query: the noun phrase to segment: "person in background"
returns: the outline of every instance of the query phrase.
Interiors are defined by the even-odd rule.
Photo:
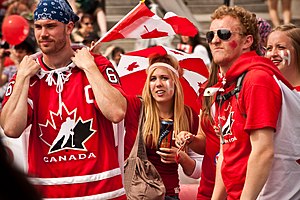
[[[272,26],[264,19],[259,17],[257,18],[258,22],[258,29],[260,38],[259,42],[258,51],[257,53],[262,56],[264,56],[266,52],[266,50],[267,38],[271,31],[272,31]]]
[[[200,117],[197,135],[194,136],[192,133],[186,131],[182,131],[178,134],[176,138],[176,143],[178,147],[187,140],[188,147],[193,151],[201,155],[203,155],[203,159],[201,169],[201,175],[197,195],[197,200],[211,200],[215,183],[217,157],[218,159],[220,148],[220,140],[214,130],[215,123],[210,115],[207,114],[202,114],[207,112],[205,106],[205,101],[209,101],[203,97],[205,88],[208,83],[207,81],[200,87],[199,92],[198,103],[200,104],[200,108],[199,117]],[[216,66],[212,66],[211,69],[212,70],[216,70]],[[214,108],[210,109],[214,111]],[[212,111],[211,115],[214,115]],[[199,167],[198,165],[194,168]],[[214,73],[213,71],[209,73]],[[213,107],[216,105],[212,105]],[[214,63],[211,64],[215,65]]]
[[[199,179],[201,161],[193,159],[189,156],[193,154],[181,145],[180,151],[175,145],[175,140],[176,136],[180,131],[185,130],[190,132],[196,135],[198,123],[198,116],[192,109],[184,104],[184,96],[181,84],[179,80],[183,72],[175,58],[169,55],[152,55],[149,59],[149,66],[147,70],[147,77],[142,94],[142,103],[139,97],[127,97],[128,101],[125,119],[126,134],[125,137],[125,160],[130,153],[136,137],[141,105],[143,103],[144,114],[143,135],[144,141],[146,146],[147,156],[150,161],[156,168],[161,176],[166,188],[166,199],[179,199],[179,194],[180,190],[179,185],[178,165],[181,165],[185,174]]]
[[[117,46],[115,47],[114,47],[111,53],[111,58],[110,60],[114,67],[117,67],[121,58],[121,54],[125,54],[125,50],[122,48]]]
[[[90,35],[95,33],[93,25],[93,19],[92,15],[88,14],[83,14],[81,17],[78,29],[74,29],[71,36],[72,42],[77,43],[82,43],[84,39]]]
[[[33,2],[26,0],[13,0],[8,6],[5,13],[5,17],[12,15],[24,15],[26,13],[31,13],[31,3]]]
[[[8,54],[9,56],[9,50],[10,46],[9,43],[7,43],[4,39],[3,41],[2,33],[0,33],[0,38],[1,36],[0,43],[0,49],[2,49],[2,51],[6,51],[6,53],[7,54],[1,55],[5,57],[2,58],[3,66],[5,67],[11,65],[15,64],[14,63],[9,57]]]
[[[270,60],[260,56],[256,52],[259,40],[256,15],[239,6],[229,7],[223,5],[216,9],[211,16],[212,21],[209,30],[206,35],[212,54],[214,65],[209,77],[207,87],[204,92],[204,95],[207,100],[204,104],[202,115],[214,121],[214,130],[220,138],[220,154],[217,161],[215,185],[212,197],[212,199],[256,199],[267,179],[271,168],[274,154],[273,138],[281,106],[282,98],[280,89],[273,77],[274,75],[281,80],[285,80],[277,69]],[[243,76],[242,84],[239,92],[235,94],[237,82]]]
[[[180,38],[180,43],[177,44],[177,50],[180,50],[186,53],[192,54],[202,59],[205,64],[209,67],[211,62],[211,54],[208,46],[206,42],[204,42],[200,37],[198,32],[194,37],[185,36],[181,35]]]
[[[85,37],[84,38],[82,42],[82,44],[89,48],[93,47],[95,43],[99,40],[99,37],[97,33],[93,32],[90,33],[90,34]],[[92,52],[95,54],[101,54],[101,45],[98,45],[92,49]]]
[[[76,3],[79,15],[84,14],[90,14],[96,18],[99,30],[100,30],[99,35],[100,36],[102,37],[107,31],[107,24],[105,10],[105,0],[74,0],[76,1]]]
[[[42,200],[41,195],[36,189],[29,181],[27,176],[15,166],[14,166],[10,160],[10,156],[9,154],[11,153],[7,147],[3,144],[2,138],[0,135],[0,177],[3,184],[0,188],[0,199],[3,200],[24,199],[37,200]],[[14,190],[11,189],[14,188]]]
[[[279,16],[278,5],[278,0],[268,0],[268,8],[270,17],[274,27],[278,26],[281,24]],[[291,21],[292,16],[291,9],[292,0],[279,0],[281,1],[282,13],[283,20],[283,24],[289,24]]]
[[[66,0],[40,0],[34,13],[34,29],[36,40],[41,52],[32,56],[25,56],[19,66],[17,74],[11,80],[9,84],[11,88],[6,94],[3,103],[3,107],[0,118],[0,123],[6,136],[14,138],[18,138],[27,126],[31,125],[28,149],[28,174],[32,182],[45,199],[75,199],[127,199],[122,182],[121,170],[119,164],[112,123],[117,123],[124,119],[126,111],[126,100],[123,95],[118,76],[113,67],[107,59],[100,55],[92,55],[87,48],[72,49],[70,36],[75,24],[79,19]]]
[[[290,95],[293,101],[295,101],[296,106],[290,102],[285,101],[282,109],[282,113],[288,115],[293,127],[289,127],[291,124],[283,121],[284,124],[278,127],[281,127],[282,133],[279,129],[274,139],[275,143],[275,156],[271,173],[258,199],[258,200],[281,199],[295,200],[300,199],[300,165],[299,144],[300,136],[298,131],[299,129],[299,123],[297,124],[297,118],[299,110],[300,95]],[[270,59],[279,69],[285,78],[289,81],[296,91],[300,94],[300,29],[291,23],[286,25],[281,25],[273,29],[268,38],[266,48],[266,57]],[[288,128],[284,125],[287,124]]]
[[[26,55],[30,55],[35,53],[37,47],[36,42],[31,39],[31,37],[27,37],[23,42],[17,45],[12,49],[0,49],[0,75],[1,73],[0,82],[0,87],[1,85],[0,92],[0,98],[2,103],[2,99],[3,100],[8,84],[9,81],[17,71],[17,69],[20,63],[24,57]],[[9,56],[10,58],[14,63],[13,65],[6,66],[5,68],[4,63],[5,56]]]
[[[266,57],[272,60],[272,61],[279,69],[283,75],[291,84],[296,89],[300,91],[300,56],[299,58],[300,52],[300,28],[298,28],[292,24],[285,25],[281,25],[273,29],[269,35],[267,42],[266,49]]]

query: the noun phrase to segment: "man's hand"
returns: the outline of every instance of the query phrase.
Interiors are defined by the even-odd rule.
[[[76,50],[75,54],[74,52],[74,57],[71,58],[71,59],[74,63],[76,66],[84,71],[89,71],[89,69],[96,68],[97,68],[97,66],[94,61],[94,58],[86,47],[83,47],[83,48]]]
[[[41,67],[33,58],[27,55],[23,58],[23,59],[18,67],[18,71],[17,76],[29,77],[30,78],[36,74],[36,73]]]

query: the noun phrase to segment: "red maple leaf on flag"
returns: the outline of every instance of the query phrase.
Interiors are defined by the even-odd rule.
[[[138,63],[136,62],[134,62],[128,66],[127,69],[129,71],[133,71],[134,69],[139,67]]]
[[[151,31],[148,31],[146,26],[144,26],[145,28],[148,32],[144,34],[141,35],[141,38],[144,39],[150,38],[163,37],[168,36],[168,32],[158,31],[160,30],[155,29]]]

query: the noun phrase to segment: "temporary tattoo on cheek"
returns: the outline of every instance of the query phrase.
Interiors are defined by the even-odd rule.
[[[265,55],[265,57],[270,58],[272,55],[273,54],[269,51],[267,51]]]
[[[170,80],[167,80],[166,83],[166,88],[168,92],[170,92],[174,91],[174,86],[171,86]]]
[[[155,84],[152,82],[151,81],[149,85],[150,91],[154,91],[155,87]]]
[[[283,65],[287,64],[286,63],[287,60],[288,66],[289,66],[291,62],[291,57],[290,52],[291,51],[287,50],[286,49],[287,55],[286,57],[285,54],[284,50],[281,50],[280,53],[281,58],[282,56],[283,61]]]
[[[237,43],[234,39],[233,41],[229,42],[230,47],[233,49],[235,49],[237,47]]]
[[[289,55],[287,57],[288,63],[289,66],[291,62],[291,54],[289,50],[287,50],[287,54]]]

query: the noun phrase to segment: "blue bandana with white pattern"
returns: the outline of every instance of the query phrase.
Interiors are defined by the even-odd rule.
[[[75,22],[79,20],[79,18],[73,11],[70,5],[67,1],[68,0],[40,0],[35,11],[34,12],[34,21],[41,20],[49,19],[52,20],[56,20],[65,24],[67,24],[71,21],[75,23]]]

